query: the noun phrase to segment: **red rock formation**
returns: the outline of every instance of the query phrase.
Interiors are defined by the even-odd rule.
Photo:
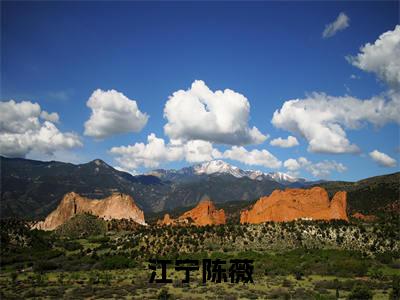
[[[365,215],[359,212],[357,212],[352,215],[353,218],[368,222],[373,222],[377,220],[377,217],[373,215]]]
[[[207,198],[199,202],[200,203],[194,208],[186,212],[182,215],[176,219],[171,219],[168,214],[165,215],[163,220],[160,220],[156,223],[159,225],[185,225],[192,224],[196,226],[215,225],[226,224],[226,217],[223,209],[217,210],[213,202],[208,198]]]
[[[90,213],[106,220],[113,219],[132,219],[139,224],[146,225],[144,217],[143,211],[138,208],[131,196],[118,193],[115,193],[108,197],[100,200],[83,197],[74,192],[70,192],[64,196],[59,205],[54,211],[49,214],[45,220],[34,225],[34,228],[45,230],[53,230],[77,214],[82,213]]]
[[[269,221],[284,222],[300,219],[327,220],[339,219],[348,221],[346,210],[347,201],[346,200],[346,192],[337,192],[330,203],[328,195],[325,189],[319,187],[315,187],[311,189],[288,189],[284,191],[276,190],[269,196],[260,198],[251,209],[242,211],[240,221],[242,223],[251,223],[255,224]]]
[[[175,220],[171,218],[169,214],[167,214],[169,213],[165,214],[163,219],[157,221],[157,225],[161,226],[166,225],[175,225]]]

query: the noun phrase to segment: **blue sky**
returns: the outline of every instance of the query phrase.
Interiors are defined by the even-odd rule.
[[[109,152],[111,148],[145,143],[152,132],[166,144],[171,143],[171,134],[165,134],[164,127],[170,120],[164,117],[164,108],[170,96],[178,90],[189,90],[194,80],[202,80],[211,91],[230,89],[247,98],[250,109],[247,129],[255,126],[267,139],[262,142],[224,144],[220,142],[220,136],[210,136],[219,129],[209,129],[210,138],[201,138],[221,153],[210,157],[224,159],[242,168],[288,172],[308,178],[325,177],[344,180],[353,180],[398,171],[399,124],[382,109],[378,121],[371,121],[367,112],[354,122],[360,122],[355,130],[339,116],[326,126],[339,125],[345,132],[347,140],[358,147],[358,151],[331,151],[310,149],[310,140],[321,145],[321,139],[305,129],[303,119],[295,118],[298,129],[290,131],[288,122],[278,127],[271,122],[275,111],[281,109],[286,100],[316,98],[326,104],[336,99],[321,100],[323,93],[332,97],[352,97],[361,101],[379,96],[398,110],[398,87],[384,77],[376,65],[359,66],[346,60],[346,56],[357,56],[361,47],[368,43],[374,44],[384,32],[394,31],[398,21],[398,2],[242,2],[165,2],[56,2],[2,2],[1,99],[3,103],[14,100],[15,104],[6,107],[11,110],[23,101],[40,104],[40,111],[57,112],[60,121],[52,120],[59,134],[72,132],[80,142],[53,142],[49,146],[45,138],[33,141],[21,151],[1,151],[4,155],[79,162],[100,158],[112,165],[132,171],[143,172],[157,167],[178,168],[202,160],[201,156],[187,160],[183,152],[172,157],[164,153],[152,158],[146,152],[146,158],[131,157],[144,154],[132,152],[122,155],[120,151]],[[135,101],[140,112],[150,116],[140,130],[119,133],[115,125],[113,129],[116,133],[100,138],[85,134],[85,122],[89,120],[93,110],[85,104],[96,89],[107,91],[112,89]],[[327,39],[322,34],[327,25],[333,23],[341,12],[347,16],[348,23]],[[300,145],[287,148],[269,145],[272,139],[294,136]],[[21,144],[21,132],[18,128],[6,129],[3,123],[4,138]],[[192,127],[177,132],[175,137],[182,135],[182,145],[199,136]],[[2,121],[11,124],[10,118],[16,117],[17,127],[25,121],[10,113]],[[245,147],[246,153],[226,153],[232,147]],[[375,150],[398,162],[394,163],[381,155],[370,155]],[[34,130],[39,130],[45,121],[43,117],[37,117],[39,123]],[[254,152],[265,150],[275,158],[272,162],[270,156]],[[222,135],[230,136],[229,129],[220,130]],[[327,174],[317,173],[319,168],[327,168]],[[302,156],[308,161],[302,164],[297,160]],[[119,122],[130,122],[128,117]],[[387,96],[391,90],[396,96]],[[314,92],[319,92],[318,96],[310,96]]]

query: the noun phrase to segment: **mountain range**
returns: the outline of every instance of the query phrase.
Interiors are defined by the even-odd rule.
[[[306,180],[302,178],[296,178],[287,174],[279,172],[264,173],[258,170],[243,170],[224,161],[220,160],[211,160],[213,161],[206,162],[177,170],[171,169],[172,170],[158,169],[150,172],[146,175],[152,175],[164,180],[177,181],[187,181],[199,179],[199,176],[206,175],[230,175],[236,178],[244,178],[246,177],[250,179],[259,181],[266,180],[274,181],[284,185],[289,185],[295,183],[306,183]]]
[[[370,211],[399,199],[399,173],[363,180],[362,184],[347,182],[311,182],[301,178],[296,178],[283,173],[264,173],[259,171],[243,170],[220,160],[212,161],[176,170],[169,170],[159,169],[146,174],[134,176],[128,173],[117,170],[99,159],[80,165],[53,161],[47,162],[18,158],[12,158],[0,157],[1,169],[1,190],[0,213],[1,218],[15,216],[36,219],[46,216],[55,209],[65,194],[73,191],[85,197],[96,199],[106,198],[116,192],[123,193],[131,196],[139,207],[146,213],[153,213],[171,211],[183,207],[191,207],[197,204],[204,196],[208,196],[218,205],[225,203],[239,203],[241,208],[243,203],[249,203],[263,196],[267,196],[277,189],[283,190],[289,187],[305,187],[317,185],[324,186],[330,194],[338,190],[349,190],[348,202],[350,209],[354,207],[361,211]],[[380,195],[385,195],[385,199],[380,199]]]

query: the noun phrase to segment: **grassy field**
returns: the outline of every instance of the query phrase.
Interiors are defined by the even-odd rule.
[[[2,299],[42,298],[51,299],[62,298],[71,299],[90,298],[163,299],[163,295],[170,299],[321,299],[337,299],[336,294],[341,299],[348,299],[357,284],[364,287],[376,299],[389,299],[389,295],[393,292],[393,286],[390,277],[372,278],[371,276],[355,277],[324,275],[309,275],[298,278],[294,275],[262,275],[257,272],[254,276],[254,284],[250,283],[245,284],[219,283],[209,282],[204,286],[201,279],[201,272],[192,272],[190,284],[182,284],[183,274],[172,270],[168,271],[168,277],[174,279],[172,284],[152,284],[148,283],[150,271],[146,269],[146,264],[132,268],[111,270],[54,271],[36,272],[28,270],[16,273],[10,270],[2,273],[0,279]]]

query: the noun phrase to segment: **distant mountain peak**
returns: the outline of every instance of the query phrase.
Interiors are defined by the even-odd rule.
[[[271,172],[266,175],[277,182],[291,182],[306,181],[303,179],[294,177],[288,174],[280,172]]]
[[[298,182],[305,182],[306,180],[301,178],[297,178],[285,173],[279,172],[275,172],[265,173],[259,170],[243,170],[222,160],[212,160],[183,168],[179,170],[169,170],[159,169],[149,172],[148,174],[162,178],[172,180],[179,180],[188,176],[213,175],[220,175],[227,174],[238,178],[242,178],[246,177],[253,180],[258,180],[260,181],[265,179],[284,184],[290,184]]]
[[[238,178],[244,177],[245,175],[243,171],[237,167],[230,164],[222,160],[213,160],[211,161],[205,162],[194,166],[192,167],[194,171],[195,174],[206,174],[208,175],[216,173],[226,173]]]
[[[95,159],[91,161],[90,160],[89,164],[93,164],[97,166],[98,167],[104,167],[108,168],[112,167],[107,164],[107,163],[100,159]]]
[[[265,178],[282,183],[291,183],[301,181],[306,181],[303,179],[294,177],[288,174],[281,172],[273,172],[265,173],[261,171],[257,170],[243,170],[238,167],[232,165],[222,160],[213,160],[199,164],[192,167],[195,174],[205,174],[226,173],[238,178],[247,177],[254,180]]]

